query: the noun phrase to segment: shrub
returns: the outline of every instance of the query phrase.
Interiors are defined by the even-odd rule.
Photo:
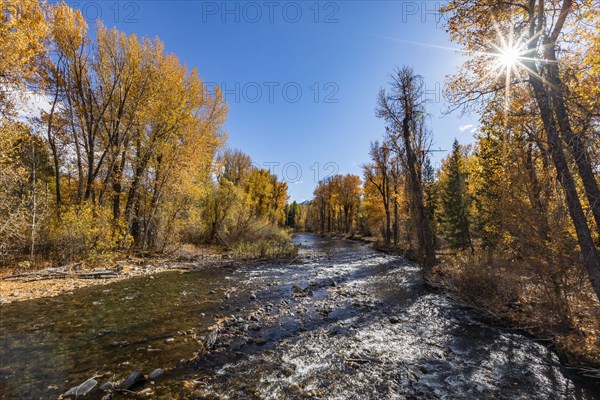
[[[48,237],[52,259],[61,264],[76,261],[86,260],[93,263],[110,257],[114,251],[129,246],[131,239],[125,232],[124,227],[119,223],[114,221],[111,210],[89,204],[84,204],[80,206],[74,206],[64,209],[59,218],[54,218],[49,228]]]
[[[242,260],[253,259],[281,259],[292,258],[297,255],[298,247],[288,242],[280,242],[267,240],[263,240],[251,242],[243,241],[237,243],[231,247],[231,253],[234,259]]]

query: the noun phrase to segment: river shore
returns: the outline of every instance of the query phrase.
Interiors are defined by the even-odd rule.
[[[78,263],[57,267],[51,267],[35,270],[16,268],[6,268],[0,271],[0,305],[40,298],[53,297],[62,294],[70,294],[79,289],[92,286],[105,285],[135,277],[153,275],[167,271],[186,271],[199,269],[207,266],[222,265],[229,265],[234,263],[230,255],[220,248],[212,247],[203,247],[176,251],[167,256],[143,257],[130,257],[101,266],[89,267],[82,263]]]

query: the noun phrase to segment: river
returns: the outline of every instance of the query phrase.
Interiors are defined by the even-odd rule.
[[[134,369],[146,374],[159,367],[167,371],[160,377],[134,389],[150,388],[146,398],[167,399],[212,398],[437,399],[600,399],[600,385],[580,377],[563,367],[555,354],[547,347],[518,332],[489,325],[442,294],[427,289],[417,265],[401,257],[384,254],[359,243],[300,234],[293,239],[302,246],[298,260],[288,264],[250,264],[240,268],[216,267],[188,273],[168,272],[79,290],[73,294],[0,306],[0,399],[53,399],[94,375],[100,384],[125,378]],[[135,398],[136,394],[119,393],[114,398]],[[100,398],[98,391],[91,398]]]

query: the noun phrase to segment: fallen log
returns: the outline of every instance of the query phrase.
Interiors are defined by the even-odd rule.
[[[40,277],[30,278],[5,278],[5,280],[13,281],[26,282],[30,282],[47,280],[56,279],[64,279],[67,277],[65,276],[38,276]]]
[[[30,273],[14,275],[3,278],[3,280],[10,281],[30,282],[54,279],[78,278],[79,279],[107,279],[116,278],[120,276],[117,272],[106,270],[98,271],[84,273],[50,273],[52,274],[45,273]]]
[[[113,271],[103,270],[105,271],[98,271],[86,273],[80,273],[73,275],[76,277],[84,279],[90,279],[102,277],[117,277],[120,275],[119,274]]]

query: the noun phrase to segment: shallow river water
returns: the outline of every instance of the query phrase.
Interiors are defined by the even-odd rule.
[[[551,350],[520,333],[488,325],[443,295],[426,289],[417,265],[397,256],[386,255],[361,244],[300,234],[293,240],[303,246],[298,260],[289,264],[254,264],[238,268],[216,267],[188,273],[169,272],[80,290],[71,295],[14,303],[0,307],[0,399],[53,399],[94,375],[100,384],[125,378],[134,369],[146,374],[159,367],[167,372],[160,377],[135,388],[136,392],[148,388],[146,395],[119,393],[114,398],[200,399],[204,398],[259,399],[304,398],[353,399],[600,399],[600,386],[565,369]],[[100,398],[104,394],[97,391],[89,398]]]

